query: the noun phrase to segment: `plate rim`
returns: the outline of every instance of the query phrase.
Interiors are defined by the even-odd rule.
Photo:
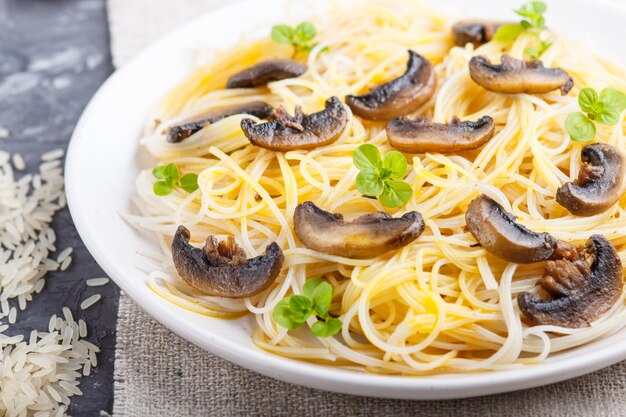
[[[263,5],[275,7],[277,2],[272,0],[246,0],[241,2],[224,6],[196,18],[153,43],[134,57],[125,65],[116,71],[103,83],[84,110],[74,130],[68,148],[65,165],[66,193],[70,212],[77,230],[86,247],[99,265],[136,304],[168,329],[203,349],[241,366],[261,374],[287,382],[339,393],[403,399],[445,399],[462,398],[506,392],[540,386],[572,378],[586,374],[626,359],[626,344],[609,346],[594,352],[554,362],[512,370],[483,372],[470,374],[448,374],[430,377],[410,376],[393,376],[364,373],[312,364],[275,355],[255,346],[253,351],[224,337],[215,337],[210,340],[200,339],[201,327],[196,323],[189,323],[184,327],[179,327],[175,316],[161,313],[158,303],[144,302],[142,294],[124,280],[124,270],[108,259],[99,246],[97,238],[91,231],[89,218],[79,202],[80,190],[75,176],[79,168],[78,143],[86,140],[88,130],[98,108],[108,95],[141,60],[158,50],[163,44],[192,30],[207,21],[244,10],[248,12]],[[612,0],[596,0],[596,3],[624,12],[626,8]],[[256,362],[257,358],[262,360],[262,365]]]

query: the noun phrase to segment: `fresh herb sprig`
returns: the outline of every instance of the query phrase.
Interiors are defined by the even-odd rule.
[[[154,177],[160,181],[154,182],[153,189],[154,193],[159,196],[165,196],[171,194],[175,188],[181,188],[189,193],[191,193],[198,189],[198,182],[197,184],[198,175],[194,173],[185,174],[181,179],[179,168],[173,163],[168,164],[155,167],[152,172]]]
[[[338,318],[331,317],[328,312],[333,296],[333,288],[327,281],[317,278],[307,280],[303,287],[303,294],[283,298],[273,310],[273,318],[280,325],[290,330],[296,330],[302,327],[308,318],[314,315],[317,317],[318,321],[311,326],[311,331],[315,336],[322,337],[327,337],[332,336],[340,331],[342,324]]]
[[[273,41],[279,44],[290,44],[293,46],[295,54],[302,52],[310,52],[317,44],[312,42],[317,35],[317,29],[311,22],[305,21],[296,26],[295,28],[288,25],[276,25],[272,27],[271,36]]]
[[[579,92],[578,101],[580,107],[583,112],[578,112],[568,115],[565,125],[568,132],[572,140],[580,142],[589,142],[596,136],[596,127],[593,121],[606,125],[611,126],[619,123],[621,114],[626,108],[626,94],[613,88],[605,88],[598,94],[596,90],[592,88],[584,88]]]
[[[534,36],[535,39],[534,46],[527,47],[524,51],[531,59],[538,59],[552,45],[552,41],[544,39],[543,35],[546,28],[544,14],[547,10],[547,5],[541,1],[531,1],[526,3],[519,9],[514,12],[524,18],[518,23],[514,23],[502,25],[494,34],[493,40],[504,42],[513,41],[523,33],[528,33]]]
[[[406,174],[408,168],[405,156],[401,153],[397,151],[388,152],[383,159],[380,152],[376,146],[369,144],[363,144],[356,149],[353,155],[353,163],[359,170],[356,180],[356,187],[358,191],[367,196],[379,198],[381,204],[386,207],[393,208],[405,205],[411,197],[413,192],[409,184],[399,180],[402,180]]]

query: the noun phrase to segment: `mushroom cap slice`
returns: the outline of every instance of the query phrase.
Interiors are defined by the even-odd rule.
[[[557,190],[556,199],[559,204],[566,208],[573,214],[581,216],[589,216],[602,213],[619,201],[622,196],[626,191],[626,158],[623,153],[616,148],[605,144],[596,143],[584,146],[581,152],[582,166],[577,180],[565,184]]]
[[[398,118],[390,121],[386,128],[388,140],[391,145],[400,151],[408,153],[437,152],[445,153],[462,151],[477,148],[488,141],[494,136],[495,128],[494,120],[489,116],[484,116],[475,122],[461,121],[455,117],[447,124],[433,123],[425,117],[419,117],[414,120],[410,120],[406,118]]]
[[[427,59],[413,51],[409,50],[409,58],[406,72],[401,76],[375,88],[369,94],[359,95],[347,95],[345,101],[355,114],[367,120],[380,121],[390,120],[416,111],[431,98],[435,91],[437,83],[436,76],[433,66]]]
[[[493,37],[498,28],[508,22],[481,20],[463,20],[453,24],[452,29],[453,37],[455,45],[463,47],[468,43],[472,43],[476,47],[477,47],[492,40]]]
[[[301,76],[307,71],[308,67],[305,65],[295,61],[287,59],[277,59],[264,61],[250,67],[232,76],[228,79],[226,87],[230,89],[235,88],[252,88],[264,85],[273,81],[277,81],[289,78],[295,78]]]
[[[190,286],[211,296],[230,298],[243,298],[258,294],[271,285],[279,274],[284,258],[283,252],[275,242],[267,246],[265,254],[251,259],[246,259],[246,253],[231,239],[227,242],[218,242],[214,237],[209,236],[203,249],[199,249],[189,244],[190,232],[183,226],[179,226],[173,239],[171,247],[174,266],[183,280]]]
[[[297,108],[294,116],[289,115],[284,108],[280,107],[275,110],[270,121],[258,124],[252,119],[242,119],[241,128],[248,139],[254,145],[275,151],[287,151],[299,149],[311,149],[330,144],[339,138],[347,125],[347,110],[337,97],[332,97],[325,102],[325,110],[309,115],[303,114],[301,108]]]
[[[372,258],[387,252],[401,248],[418,238],[423,231],[425,226],[421,215],[416,212],[409,212],[399,218],[394,218],[382,211],[364,215],[351,222],[344,221],[342,214],[334,214],[321,209],[311,202],[306,202],[297,206],[294,215],[294,225],[296,234],[300,240],[306,247],[320,252],[343,257],[361,259]]]
[[[611,243],[601,235],[592,235],[588,241],[579,259],[573,261],[565,260],[548,261],[545,268],[546,274],[538,283],[551,297],[544,298],[536,294],[526,292],[518,294],[518,304],[525,317],[535,325],[552,325],[570,328],[586,327],[605,313],[616,303],[622,292],[624,279],[622,266],[619,255]]]
[[[211,109],[205,112],[171,126],[166,130],[166,138],[169,143],[179,143],[208,125],[228,117],[238,114],[248,114],[262,119],[266,119],[272,114],[273,110],[272,106],[262,101],[254,101],[252,102],[219,107]]]
[[[569,249],[564,247],[568,244],[559,241],[547,233],[536,233],[515,221],[515,216],[505,211],[502,206],[492,199],[482,194],[471,202],[465,216],[467,225],[471,233],[485,250],[498,257],[507,261],[521,264],[532,263],[548,259]]]
[[[568,73],[559,68],[545,68],[540,60],[526,61],[516,59],[508,55],[502,55],[501,64],[492,64],[485,56],[474,56],[469,63],[469,70],[471,78],[478,84],[489,91],[501,93],[514,94],[523,93],[534,94],[547,93],[556,89],[560,89],[562,95],[566,95],[573,86],[573,80]]]

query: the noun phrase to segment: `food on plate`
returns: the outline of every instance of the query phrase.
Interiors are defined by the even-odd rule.
[[[337,140],[343,132],[347,123],[347,112],[344,106],[337,97],[332,97],[325,101],[325,110],[308,115],[303,114],[301,107],[297,106],[292,117],[283,107],[279,107],[271,116],[272,120],[259,124],[255,120],[246,118],[241,121],[241,128],[251,144],[274,151],[287,151],[301,149],[311,149],[327,145]]]
[[[493,64],[484,56],[474,56],[469,62],[469,74],[475,82],[487,90],[500,93],[515,94],[521,93],[534,94],[548,93],[559,88],[562,95],[567,95],[573,86],[573,81],[569,74],[560,68],[546,68],[540,60],[526,61],[514,58],[508,55],[502,55],[500,64]]]
[[[405,246],[418,238],[424,229],[424,222],[420,214],[413,211],[405,214],[399,218],[394,218],[388,214],[380,211],[362,215],[350,222],[346,222],[341,214],[324,211],[311,202],[307,201],[297,206],[294,215],[294,225],[295,233],[304,246],[317,251],[343,257],[362,259],[373,258],[384,253],[395,250]]]
[[[252,88],[266,85],[270,82],[291,78],[299,77],[307,71],[307,66],[299,62],[287,59],[275,59],[261,62],[243,70],[232,76],[227,80],[226,88]]]
[[[577,179],[562,186],[557,190],[556,199],[559,204],[566,208],[573,214],[581,216],[590,216],[604,212],[620,200],[626,191],[626,160],[623,152],[612,146],[599,143],[595,143],[583,147],[581,151],[582,164]]]
[[[312,363],[397,375],[426,375],[512,369],[541,362],[553,354],[596,340],[626,326],[626,307],[620,258],[626,258],[623,154],[625,141],[626,75],[623,69],[555,32],[545,20],[546,4],[535,1],[520,6],[520,22],[460,21],[413,0],[361,1],[357,7],[340,1],[304,22],[282,22],[207,58],[157,103],[147,122],[140,144],[158,161],[137,176],[136,214],[126,216],[139,229],[155,232],[162,253],[150,255],[160,263],[149,276],[149,287],[175,307],[218,318],[255,320],[251,338],[257,347],[278,355]],[[245,107],[263,102],[257,114]],[[209,112],[220,112],[224,117],[208,120]],[[245,109],[227,114],[219,108]]]
[[[202,250],[189,244],[190,234],[189,230],[183,226],[179,226],[172,241],[171,252],[174,265],[181,278],[192,287],[212,296],[231,298],[240,298],[253,296],[261,292],[274,282],[280,271],[284,258],[283,252],[275,242],[268,245],[264,255],[248,259],[244,250],[230,237],[225,241],[220,242],[213,236],[208,237]]]
[[[346,95],[346,102],[353,112],[364,119],[378,121],[391,119],[414,112],[426,103],[434,94],[437,84],[436,75],[432,63],[424,57],[409,49],[409,59],[405,73],[399,77],[380,85],[376,86],[368,93],[361,95]]]
[[[392,120],[386,125],[386,132],[390,145],[401,152],[414,153],[434,152],[449,153],[473,149],[481,146],[492,138],[495,133],[494,119],[489,116],[483,116],[475,122],[469,121],[463,121],[453,116],[449,123],[435,123],[424,117],[419,117],[413,120],[404,117]]]

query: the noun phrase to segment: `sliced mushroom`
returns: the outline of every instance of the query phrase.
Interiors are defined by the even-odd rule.
[[[257,124],[253,119],[242,119],[241,127],[245,135],[253,145],[276,151],[286,151],[298,149],[311,149],[330,144],[340,137],[347,124],[347,110],[337,97],[332,97],[325,102],[325,110],[309,115],[303,114],[301,108],[297,107],[294,116],[289,115],[285,109],[281,107],[275,110],[272,116],[273,120],[265,123]]]
[[[406,118],[398,118],[391,121],[387,124],[386,130],[389,143],[395,148],[405,153],[439,152],[446,153],[473,149],[481,146],[492,138],[495,131],[493,118],[484,116],[475,122],[461,121],[455,117],[447,124],[433,123],[425,117],[419,117],[414,120],[410,120]]]
[[[468,43],[472,43],[476,47],[488,42],[491,41],[496,31],[507,22],[495,21],[473,20],[462,20],[453,25],[452,30],[455,45],[463,47]]]
[[[485,195],[481,195],[471,202],[466,213],[466,223],[471,233],[485,250],[498,257],[507,261],[521,264],[532,263],[544,260],[566,258],[574,260],[577,256],[576,249],[571,245],[555,238],[547,233],[537,233],[516,222],[514,215],[506,212],[500,204]]]
[[[316,251],[338,256],[361,259],[375,257],[389,251],[398,249],[417,239],[423,231],[425,226],[421,215],[416,212],[410,212],[399,218],[394,218],[383,212],[377,212],[361,216],[351,222],[344,221],[342,214],[334,214],[321,209],[311,202],[306,202],[297,206],[294,215],[294,224],[296,235],[305,246]]]
[[[619,255],[613,245],[601,235],[592,235],[583,250],[579,259],[573,261],[567,260],[550,261],[546,264],[545,275],[538,283],[550,296],[545,298],[533,293],[524,292],[518,295],[518,304],[525,317],[535,325],[552,325],[570,328],[578,328],[588,326],[611,308],[618,300],[622,292],[624,279],[622,266]]]
[[[370,93],[356,96],[352,95],[347,95],[345,101],[355,114],[365,119],[374,121],[389,120],[411,113],[417,110],[432,97],[435,91],[437,83],[435,72],[433,66],[427,59],[413,51],[409,50],[409,58],[406,72],[401,76],[373,89]]]
[[[237,114],[248,114],[262,119],[266,119],[272,114],[273,108],[267,103],[260,101],[254,101],[252,102],[215,108],[169,127],[166,132],[167,141],[171,143],[178,143],[182,141],[203,128],[208,125],[230,116]]]
[[[203,249],[199,249],[189,244],[190,232],[183,226],[179,226],[171,245],[173,261],[176,269],[183,280],[190,286],[211,296],[230,298],[243,298],[258,294],[271,285],[279,274],[284,258],[282,251],[275,242],[267,246],[265,254],[251,259],[246,259],[246,254],[231,238],[226,242],[219,242],[212,236],[208,237]]]
[[[307,66],[296,61],[285,59],[275,59],[261,62],[238,73],[232,76],[228,79],[226,87],[230,89],[235,88],[252,88],[264,85],[270,82],[291,78],[299,77],[307,71]]]
[[[560,89],[562,95],[567,95],[573,86],[573,80],[568,73],[559,68],[545,68],[540,60],[527,61],[519,60],[507,55],[502,55],[501,64],[492,64],[485,56],[474,56],[469,63],[470,76],[477,84],[490,91],[511,94],[523,93],[534,94],[547,93],[556,89]]]
[[[626,191],[626,156],[616,148],[606,144],[594,143],[584,147],[581,152],[582,166],[577,180],[565,184],[558,189],[556,199],[559,204],[566,208],[573,214],[581,216],[589,216],[602,213],[619,201]]]

